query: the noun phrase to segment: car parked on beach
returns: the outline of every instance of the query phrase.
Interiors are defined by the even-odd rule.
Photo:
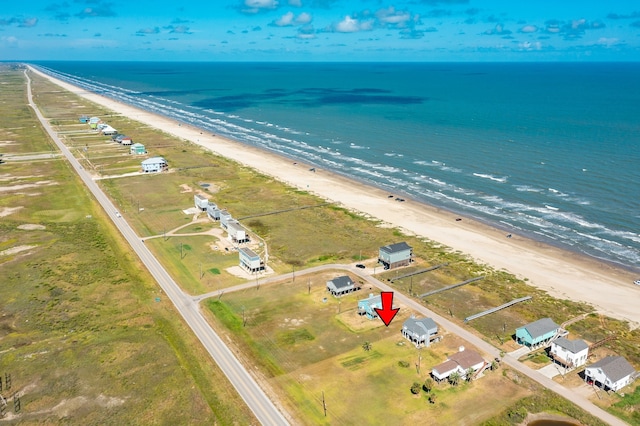
[[[636,285],[640,286],[640,278],[639,280],[635,280],[634,283]]]

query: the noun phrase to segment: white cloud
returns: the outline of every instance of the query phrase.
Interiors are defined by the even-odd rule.
[[[308,13],[304,12],[302,13],[296,17],[296,23],[300,25],[307,24],[311,22],[312,20],[312,16]]]
[[[274,25],[279,26],[289,26],[293,25],[293,22],[294,16],[293,12],[287,12],[287,13],[278,19],[273,22]]]
[[[4,36],[0,38],[0,39],[3,43],[4,44],[11,47],[14,47],[18,45],[18,40],[16,37],[12,36]]]
[[[349,33],[372,30],[373,26],[373,20],[362,21],[346,16],[343,20],[336,24],[335,23],[334,29],[336,32]]]
[[[518,44],[520,45],[518,45],[519,50],[528,51],[538,51],[542,50],[542,44],[539,42],[535,42],[533,43],[526,41]]]
[[[620,44],[620,40],[618,38],[612,37],[609,38],[605,37],[600,37],[596,43],[596,44],[604,46],[609,47]]]
[[[389,8],[385,9],[381,9],[376,12],[376,16],[381,24],[389,24],[404,27],[406,23],[411,20],[411,14],[406,11],[396,11],[394,7],[390,6]]]
[[[525,33],[531,33],[536,32],[538,31],[538,27],[535,25],[524,25],[520,30],[520,32]]]
[[[248,13],[254,14],[266,10],[272,10],[277,8],[280,3],[276,0],[244,0],[244,6],[247,7],[241,11]]]
[[[307,13],[302,13],[296,17],[293,12],[288,12],[282,16],[278,19],[272,22],[272,25],[279,26],[279,27],[299,25],[304,25],[309,24],[312,20],[312,16]]]
[[[289,0],[288,3],[290,6],[297,7],[302,7],[302,5],[301,0]]]

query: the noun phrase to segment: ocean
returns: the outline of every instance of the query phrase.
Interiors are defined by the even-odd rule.
[[[395,195],[429,204],[493,225],[508,233],[519,234],[640,272],[640,75],[640,63],[190,63],[156,62],[42,62],[35,65],[51,75],[100,94],[188,123],[237,141],[254,146],[385,189]]]

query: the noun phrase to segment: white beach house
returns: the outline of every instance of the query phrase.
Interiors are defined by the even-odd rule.
[[[168,164],[166,160],[162,157],[152,157],[141,162],[143,172],[146,173],[162,172],[168,169]]]
[[[579,367],[585,364],[588,356],[589,346],[582,340],[570,340],[564,337],[559,337],[551,343],[549,355],[557,362],[569,369]]]
[[[585,379],[590,382],[605,389],[616,391],[633,382],[636,372],[633,366],[624,358],[620,356],[608,356],[585,368]]]
[[[460,347],[458,352],[448,357],[448,360],[439,365],[433,367],[431,374],[436,380],[441,381],[449,378],[450,375],[456,372],[463,378],[465,379],[471,368],[475,372],[482,368],[486,363],[480,354],[472,350],[467,350],[463,347]]]

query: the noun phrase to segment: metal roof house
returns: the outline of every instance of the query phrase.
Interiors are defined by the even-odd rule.
[[[438,332],[438,327],[434,320],[430,318],[417,319],[413,316],[406,320],[403,324],[401,332],[404,337],[415,345],[417,348],[423,345],[429,346],[432,336],[435,336]]]
[[[432,368],[431,374],[436,380],[441,381],[446,379],[455,372],[456,372],[465,379],[470,368],[477,371],[485,365],[485,361],[480,354],[472,350],[467,350],[463,347],[460,347],[460,351],[448,357],[448,360]]]
[[[79,122],[82,123],[88,123],[89,121],[89,117],[86,115],[81,115],[79,118]]]
[[[147,153],[147,152],[144,145],[140,143],[134,143],[130,148],[130,154],[137,155],[143,155]]]
[[[194,203],[196,208],[202,211],[206,211],[208,207],[209,203],[209,200],[204,196],[200,194],[195,194],[194,197]]]
[[[357,290],[355,283],[349,276],[342,276],[336,277],[326,282],[326,286],[327,290],[334,296],[339,296],[350,293]]]
[[[586,342],[582,340],[570,340],[564,337],[559,337],[551,343],[549,354],[557,362],[568,368],[575,368],[586,364],[589,348]]]
[[[386,270],[402,266],[405,266],[410,264],[412,260],[412,248],[405,242],[401,242],[385,246],[379,248],[378,262],[382,264]]]
[[[146,173],[162,172],[168,169],[168,164],[166,160],[162,157],[152,157],[141,162],[143,172]]]
[[[118,131],[114,128],[111,126],[107,125],[101,129],[101,133],[104,135],[113,135],[118,133]]]
[[[607,388],[616,392],[625,386],[633,382],[636,374],[636,372],[632,365],[624,358],[620,356],[608,356],[589,366],[585,370],[585,379],[592,382],[596,385],[600,385],[603,389]]]
[[[122,138],[119,143],[120,143],[124,146],[132,146],[133,142],[132,138],[127,136],[126,136]]]
[[[232,215],[226,210],[221,210],[219,214],[220,218],[220,224],[223,229],[227,229],[229,221],[233,220]]]
[[[358,315],[366,315],[368,319],[372,320],[378,318],[378,315],[374,308],[382,309],[382,300],[381,295],[376,295],[370,294],[369,298],[358,301]]]
[[[221,211],[215,203],[209,202],[208,206],[207,207],[207,213],[210,218],[214,220],[220,220],[220,213]]]
[[[560,328],[554,321],[549,318],[544,318],[516,329],[516,340],[519,344],[531,347],[538,347],[549,343],[556,335]]]
[[[89,125],[91,129],[97,129],[98,124],[101,121],[99,117],[91,117],[89,120]]]
[[[232,242],[239,243],[244,243],[249,241],[247,233],[245,229],[238,221],[234,220],[229,220],[227,223],[227,227],[228,237]]]
[[[242,268],[251,273],[257,273],[265,270],[265,264],[260,257],[260,256],[248,248],[244,247],[238,248],[240,264]]]

